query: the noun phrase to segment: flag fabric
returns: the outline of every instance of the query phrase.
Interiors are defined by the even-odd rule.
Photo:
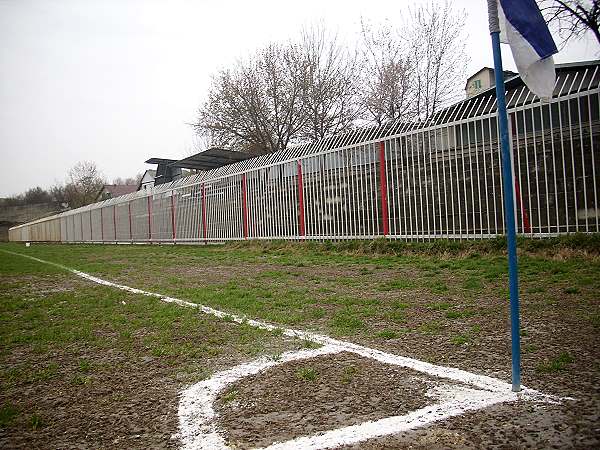
[[[552,97],[555,81],[555,74],[554,63],[552,55],[558,52],[557,48],[544,19],[537,5],[535,0],[498,0],[498,11],[501,42],[509,44],[520,76],[528,88],[540,98],[548,98]]]

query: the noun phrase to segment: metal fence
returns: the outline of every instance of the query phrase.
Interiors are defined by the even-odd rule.
[[[237,163],[143,191],[108,200],[13,228],[8,232],[11,241],[110,242],[201,242],[252,239],[370,239],[384,236],[392,239],[483,238],[504,234],[503,195],[495,94],[490,92],[449,107],[425,123],[397,122],[374,128],[367,128],[342,136]],[[520,83],[508,91],[511,144],[515,177],[515,203],[518,233],[531,236],[544,236],[575,232],[599,232],[598,180],[598,136],[600,129],[599,66],[593,64],[559,72],[553,100],[541,102]]]

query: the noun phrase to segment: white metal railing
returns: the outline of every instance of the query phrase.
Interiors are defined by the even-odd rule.
[[[241,239],[367,239],[384,236],[394,239],[485,238],[504,234],[503,190],[494,95],[492,91],[445,109],[426,123],[396,122],[379,127],[359,129],[355,132],[245,161],[143,191],[108,200],[12,228],[8,237],[13,241],[110,242],[202,242]],[[525,235],[541,236],[575,232],[599,232],[600,209],[598,203],[598,135],[600,131],[599,66],[593,64],[558,74],[554,98],[543,104],[521,84],[509,91],[508,100],[515,179],[515,203],[518,232]]]

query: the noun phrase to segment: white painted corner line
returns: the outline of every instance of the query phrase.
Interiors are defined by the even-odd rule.
[[[280,330],[285,336],[298,338],[324,345],[318,349],[294,351],[282,354],[278,359],[263,357],[215,374],[209,379],[195,384],[182,392],[179,407],[179,437],[185,450],[229,449],[216,424],[216,415],[213,405],[219,393],[228,385],[242,378],[262,372],[272,367],[292,361],[341,352],[349,352],[387,364],[408,368],[436,378],[450,380],[461,384],[440,384],[429,393],[432,397],[440,397],[435,393],[441,389],[445,391],[444,400],[402,416],[395,416],[329,431],[313,436],[305,436],[269,446],[269,450],[298,448],[315,449],[333,448],[424,426],[430,423],[500,403],[522,400],[549,403],[557,403],[567,399],[545,394],[525,387],[518,393],[512,392],[512,384],[488,376],[475,374],[464,370],[436,365],[415,359],[392,354],[349,342],[338,340],[325,335],[282,327],[242,316],[228,313],[200,304],[115,283],[63,265],[28,255],[0,249],[4,252],[54,266],[98,284],[137,294],[153,297],[165,302],[198,309],[203,312],[220,318],[229,317],[237,323],[245,323],[256,328],[272,331]]]

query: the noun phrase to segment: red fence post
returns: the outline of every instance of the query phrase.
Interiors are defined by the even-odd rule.
[[[101,206],[100,210],[101,220],[101,241],[104,242],[103,224],[103,209]]]
[[[203,231],[203,235],[205,243],[206,245],[207,239],[207,229],[206,208],[205,187],[204,183],[203,182],[201,192],[202,190],[201,197],[202,195],[201,201],[202,199],[202,217]]]
[[[303,187],[302,166],[300,160],[297,161],[298,193],[298,200],[299,228],[299,232],[300,236],[305,236],[305,215],[304,208]]]
[[[131,202],[128,202],[128,206],[129,224],[130,240],[133,241],[132,234],[132,225],[131,206]]]
[[[175,212],[174,195],[174,191],[172,191],[171,198],[171,209],[172,229],[172,237],[173,241],[175,241],[176,235],[176,225]]]
[[[115,242],[117,241],[117,237],[116,220],[116,205],[113,205],[113,220],[114,234],[114,238]]]
[[[388,236],[389,232],[388,202],[387,195],[387,169],[385,155],[385,142],[381,141],[380,146],[379,156],[380,164],[380,187],[382,208],[381,213],[383,224],[383,230],[384,236]]]
[[[523,225],[523,229],[525,233],[531,233],[531,225],[529,219],[528,212],[524,205],[520,189],[517,172],[521,168],[516,168],[513,170],[514,184],[514,191],[516,199],[516,205],[521,211]],[[516,114],[511,112],[510,117],[512,128],[513,142],[518,139],[518,132],[516,124]],[[517,233],[518,231],[518,223],[517,225]]]
[[[243,227],[244,239],[248,239],[248,224],[247,203],[247,191],[246,178],[246,174],[242,174],[242,207]]]
[[[151,219],[151,205],[150,196],[148,196],[147,199],[148,219],[148,236],[150,243],[152,240]]]

